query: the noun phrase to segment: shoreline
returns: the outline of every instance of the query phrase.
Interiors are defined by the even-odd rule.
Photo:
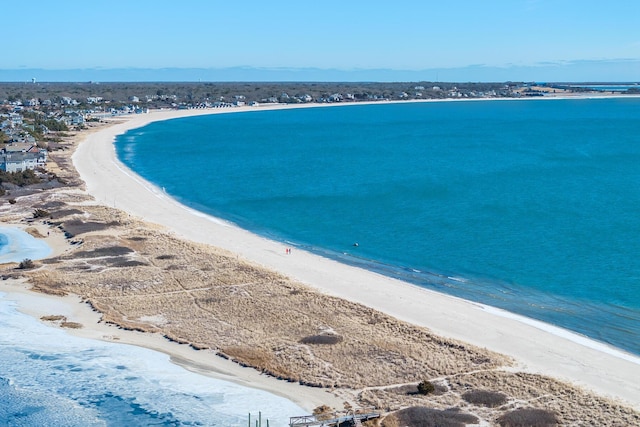
[[[112,206],[146,222],[162,225],[175,237],[227,249],[241,259],[258,264],[291,277],[319,292],[362,304],[418,326],[423,326],[442,336],[454,338],[513,357],[518,364],[503,370],[545,374],[598,393],[639,410],[640,406],[640,357],[561,328],[503,310],[429,290],[297,249],[293,255],[284,255],[285,244],[263,238],[227,222],[182,205],[120,163],[115,154],[114,137],[119,134],[155,121],[199,115],[307,107],[362,105],[367,103],[277,106],[224,109],[159,111],[141,115],[113,117],[114,122],[89,135],[78,134],[72,160],[86,186],[86,192],[94,197],[97,204]],[[6,299],[17,301],[20,311],[38,318],[57,310],[69,314],[69,319],[84,324],[84,328],[67,332],[99,340],[137,345],[168,354],[173,362],[191,371],[265,391],[284,397],[310,411],[323,403],[340,408],[345,398],[325,389],[314,388],[276,379],[251,368],[244,368],[207,350],[199,351],[166,339],[160,334],[129,331],[100,322],[101,314],[94,311],[77,296],[61,297],[41,294],[28,290],[24,284],[0,282],[0,291]],[[62,245],[55,250],[60,254],[72,246],[53,228],[51,238],[59,238]],[[49,302],[38,305],[35,301],[41,298]],[[425,304],[433,311],[425,314]]]
[[[296,279],[318,291],[365,305],[416,325],[427,327],[436,333],[496,351],[515,358],[519,368],[528,372],[546,374],[601,393],[609,397],[622,399],[636,408],[640,408],[640,357],[558,327],[491,307],[428,290],[362,269],[298,250],[293,257],[283,255],[286,245],[253,234],[227,222],[183,206],[125,167],[115,156],[114,136],[155,121],[206,114],[296,108],[301,106],[272,106],[267,107],[242,107],[229,110],[192,110],[152,112],[106,128],[86,138],[73,155],[73,162],[86,184],[88,193],[104,204],[114,206],[144,220],[166,226],[181,238],[224,248],[242,257]],[[422,308],[425,301],[437,308],[428,314]],[[305,105],[304,107],[320,107],[324,105]],[[336,105],[363,105],[356,103]]]
[[[0,298],[16,303],[18,311],[41,321],[41,317],[51,315],[64,316],[69,321],[83,324],[82,328],[64,330],[69,334],[78,337],[102,341],[115,344],[136,346],[159,352],[168,355],[171,362],[191,372],[246,387],[261,390],[286,399],[309,411],[325,402],[339,407],[343,402],[324,389],[305,387],[295,383],[280,381],[251,368],[245,368],[234,362],[224,359],[209,351],[196,351],[190,347],[168,340],[162,335],[123,329],[101,321],[102,314],[93,310],[76,295],[56,296],[33,292],[28,287],[28,282],[20,280],[11,280],[7,282],[0,282]]]

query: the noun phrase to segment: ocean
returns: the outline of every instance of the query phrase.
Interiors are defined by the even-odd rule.
[[[640,356],[640,99],[613,98],[568,100],[505,100],[361,105],[212,115],[158,122],[128,132],[115,140],[118,157],[131,169],[189,207],[231,221],[248,230],[335,259],[409,281],[414,284],[499,308],[557,325]]]
[[[45,324],[16,310],[15,304],[0,293],[0,406],[0,425],[15,427],[37,427],[176,426],[215,426],[230,427],[247,425],[250,412],[255,420],[261,410],[263,423],[268,419],[271,426],[288,426],[289,416],[301,415],[307,412],[285,399],[265,392],[190,372],[172,363],[167,355],[139,347],[74,337],[62,330]]]

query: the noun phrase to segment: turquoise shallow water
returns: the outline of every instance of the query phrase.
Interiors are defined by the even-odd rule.
[[[212,115],[154,123],[121,136],[115,141],[118,155],[126,165],[188,206],[230,220],[252,231],[424,286],[552,323],[640,355],[640,103],[640,99],[596,99],[592,100],[539,100],[385,104]]]

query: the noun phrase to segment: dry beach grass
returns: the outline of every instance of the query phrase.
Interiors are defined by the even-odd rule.
[[[320,292],[296,280],[223,249],[186,240],[164,227],[141,220],[124,211],[96,203],[93,198],[85,193],[68,157],[81,134],[68,142],[70,148],[52,156],[58,167],[55,173],[68,183],[67,187],[47,190],[18,197],[15,204],[1,203],[0,212],[5,223],[30,224],[30,234],[44,236],[44,229],[67,234],[67,248],[55,256],[37,263],[32,271],[15,270],[15,263],[1,266],[4,277],[25,277],[34,291],[55,295],[76,294],[102,315],[102,320],[123,329],[159,334],[171,341],[187,345],[211,358],[227,358],[284,381],[325,388],[342,400],[361,406],[374,406],[385,413],[412,407],[426,407],[438,410],[457,408],[490,424],[497,424],[499,417],[516,408],[537,408],[552,411],[562,425],[640,425],[640,414],[632,408],[548,376],[520,371],[511,358],[490,350],[438,335],[426,328],[402,321],[366,306]],[[496,406],[468,402],[462,395],[478,389],[502,393],[507,402]],[[437,385],[436,392],[428,395],[415,394],[415,385],[422,380],[428,380]],[[68,320],[50,312],[45,321],[63,324]],[[34,209],[44,209],[50,214],[47,218],[32,219]],[[382,425],[393,426],[396,422],[390,417]],[[82,326],[68,321],[70,328]]]

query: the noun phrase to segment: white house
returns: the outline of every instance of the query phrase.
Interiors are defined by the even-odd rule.
[[[47,153],[45,149],[40,149],[36,152],[4,152],[0,153],[0,170],[7,172],[21,172],[30,169],[32,170],[38,167],[45,165],[47,158]]]

